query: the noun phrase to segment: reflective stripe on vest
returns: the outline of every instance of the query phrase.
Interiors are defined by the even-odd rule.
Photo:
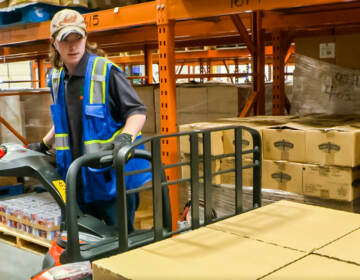
[[[93,65],[91,81],[90,90],[90,101],[89,99],[90,104],[105,104],[106,100],[105,99],[106,84],[107,66],[108,60],[104,58],[100,57],[96,57],[94,61],[94,65]]]
[[[67,133],[63,133],[61,134],[55,134],[55,144],[56,150],[66,150],[70,149],[69,144],[69,135]]]
[[[54,69],[53,68],[52,75],[52,82],[51,80],[52,85],[52,89],[54,96],[53,95],[54,101],[54,103],[56,103],[60,81],[61,74],[63,70],[63,68],[58,69],[60,70]]]
[[[109,144],[113,142],[116,136],[122,132],[123,128],[122,128],[118,130],[112,135],[112,137],[106,140],[93,140],[85,141],[84,144],[84,149],[85,153],[93,153],[103,150],[107,147],[109,147]]]

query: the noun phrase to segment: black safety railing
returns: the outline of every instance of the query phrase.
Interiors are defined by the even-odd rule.
[[[118,187],[117,192],[119,204],[119,251],[121,252],[169,237],[175,234],[215,222],[243,212],[243,196],[242,171],[249,168],[253,168],[253,208],[261,207],[261,139],[258,131],[250,128],[239,126],[229,126],[189,132],[184,132],[173,134],[156,136],[138,141],[131,146],[125,147],[119,151],[118,157],[115,160],[115,165]],[[153,228],[148,231],[153,231],[153,238],[140,241],[134,245],[129,243],[127,223],[126,194],[138,191],[142,191],[150,188],[153,190],[153,215],[154,221]],[[181,183],[186,182],[190,184],[191,200],[191,226],[183,228],[179,230],[172,230],[168,223],[166,230],[163,223],[164,219],[162,190],[167,187]],[[125,176],[148,171],[150,170],[140,170],[133,172],[125,172],[124,166],[132,151],[138,146],[149,142],[151,146],[151,157],[152,185],[145,188],[141,188],[134,190],[126,191],[125,184]],[[212,177],[231,172],[235,172],[235,210],[233,214],[214,218],[212,215]],[[181,162],[164,165],[161,160],[161,142],[173,138],[185,137],[189,137],[190,151],[190,160],[186,162]],[[234,130],[234,153],[225,154],[214,156],[211,155],[211,134],[226,130]],[[166,181],[162,180],[162,171],[166,169],[184,167],[182,166],[190,166],[190,177],[171,181]],[[223,159],[226,158],[234,158],[235,162],[235,168],[212,172],[211,161],[215,159]],[[200,225],[200,186],[202,183],[204,187],[204,223]],[[250,149],[244,150],[242,146],[243,141],[242,139],[244,130],[251,135],[253,144]],[[248,165],[243,165],[242,159],[244,154],[252,154],[253,162]],[[199,139],[202,139],[203,152],[201,156],[199,156]],[[199,175],[199,168],[201,162],[203,165],[203,175]]]
[[[122,252],[154,242],[167,238],[175,234],[209,224],[243,212],[243,188],[242,171],[249,168],[253,168],[253,193],[252,209],[256,208],[261,206],[261,139],[259,134],[255,129],[239,126],[229,126],[195,131],[155,136],[148,138],[143,138],[121,149],[114,160],[111,152],[103,152],[96,154],[87,154],[75,160],[70,167],[66,179],[66,227],[68,240],[65,251],[62,255],[62,259],[67,262],[79,261],[86,259],[96,259],[100,250],[104,253],[110,247],[117,252]],[[117,186],[118,226],[118,246],[100,243],[104,247],[96,251],[96,244],[91,246],[94,253],[86,253],[80,249],[79,238],[79,226],[77,222],[80,212],[76,200],[76,191],[77,177],[83,166],[90,166],[96,168],[102,168],[109,165],[113,165],[116,172]],[[127,194],[144,191],[152,188],[153,202],[153,227],[148,230],[142,230],[129,234],[127,219]],[[235,172],[235,210],[232,214],[218,218],[212,216],[212,181],[212,177],[231,172]],[[191,208],[191,225],[184,228],[173,230],[172,225],[169,194],[169,188],[182,182],[190,184]],[[163,164],[161,145],[172,138],[178,139],[182,137],[189,137],[190,155],[189,161],[167,164]],[[211,155],[212,139],[212,134],[226,130],[232,130],[234,134],[234,153]],[[142,186],[136,189],[126,190],[125,177],[150,171],[152,175],[151,184]],[[188,165],[190,169],[190,176],[172,181],[166,180],[164,173],[167,169],[183,167]],[[128,172],[125,172],[125,164],[131,157],[146,159],[151,163],[150,168]],[[235,163],[234,168],[212,172],[211,161],[215,159],[223,159],[225,158],[234,158]],[[251,135],[253,146],[244,150],[242,146],[244,130]],[[203,185],[204,196],[204,222],[200,223],[200,190]],[[244,154],[252,154],[252,164],[244,166],[242,159]],[[150,145],[151,153],[137,148],[143,144]],[[200,165],[203,165],[203,174],[199,174]],[[202,144],[202,151],[199,151],[199,144]]]

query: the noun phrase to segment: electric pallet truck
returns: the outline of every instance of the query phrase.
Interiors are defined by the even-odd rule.
[[[62,216],[61,235],[52,245],[43,262],[44,271],[52,267],[87,260],[91,261],[135,248],[170,237],[175,234],[194,229],[243,212],[242,197],[242,169],[253,168],[253,209],[261,206],[261,139],[257,130],[240,126],[230,126],[219,128],[202,130],[150,137],[141,139],[121,149],[114,160],[110,151],[94,154],[87,154],[75,160],[71,165],[66,177],[66,186],[53,166],[53,159],[46,155],[29,150],[17,144],[6,144],[0,145],[0,176],[33,177],[38,178],[60,206]],[[119,225],[118,229],[106,225],[101,221],[91,216],[82,214],[76,202],[76,179],[83,165],[95,168],[103,168],[107,166],[113,166],[116,172],[117,184],[118,217]],[[128,234],[127,224],[126,195],[133,192],[137,192],[152,188],[154,219],[153,228],[149,230],[143,230]],[[221,217],[214,217],[212,205],[212,177],[228,172],[235,172],[235,210],[233,214]],[[191,222],[190,226],[172,231],[172,220],[168,187],[183,182],[190,183],[191,207]],[[161,144],[174,140],[178,141],[180,137],[188,137],[190,147],[190,161],[164,165],[161,159],[164,152],[161,151]],[[211,135],[222,130],[232,130],[234,134],[234,153],[211,156]],[[125,176],[152,171],[152,184],[133,190],[125,190]],[[190,177],[172,181],[166,181],[164,170],[168,168],[178,168],[186,165],[190,167]],[[129,172],[125,172],[125,164],[130,157],[141,158],[149,161],[151,165],[150,169]],[[234,158],[236,168],[215,172],[211,168],[211,160],[215,159]],[[242,137],[244,130],[251,134],[253,144],[251,148],[244,151]],[[253,153],[253,164],[242,166],[242,154]],[[203,201],[204,207],[203,222],[200,222],[200,190],[203,186]],[[151,144],[151,153],[136,148],[146,143]],[[40,280],[48,278],[40,278],[47,272],[42,272],[32,278],[32,280]],[[203,168],[203,174],[199,174],[200,163]],[[202,145],[202,150],[199,154],[199,141]]]
[[[32,278],[33,280],[48,279],[41,276],[50,268],[64,264],[85,260],[93,261],[92,260],[112,255],[118,252],[119,243],[118,238],[119,229],[107,225],[103,222],[92,216],[83,214],[79,208],[76,201],[76,179],[78,174],[83,166],[89,166],[97,168],[103,168],[113,164],[111,152],[103,152],[96,154],[91,154],[85,155],[74,161],[69,169],[66,185],[56,170],[53,157],[25,148],[22,145],[10,143],[0,145],[0,176],[32,177],[38,179],[59,205],[61,212],[60,236],[53,242],[49,251],[45,256],[43,262],[43,271]],[[163,223],[165,230],[171,230],[171,214],[168,189],[163,187],[162,193]],[[129,247],[136,247],[138,243],[141,244],[152,241],[153,236],[152,231],[136,231],[127,237]],[[144,150],[135,149],[130,156],[133,158],[141,158],[151,162],[151,154]],[[137,172],[145,172],[150,170],[141,170]],[[72,215],[71,219],[68,215]]]

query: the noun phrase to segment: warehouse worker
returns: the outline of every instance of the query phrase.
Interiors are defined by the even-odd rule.
[[[57,167],[60,174],[64,179],[71,162],[85,153],[90,153],[113,148],[113,155],[117,154],[120,148],[132,142],[138,135],[146,120],[146,109],[129,82],[117,66],[102,56],[103,52],[87,41],[86,27],[84,19],[76,10],[64,9],[55,14],[50,24],[50,59],[54,67],[50,74],[49,83],[54,104],[50,106],[54,126],[39,144],[30,146],[45,153],[55,141]],[[82,186],[78,190],[78,202],[82,211],[104,220],[109,225],[117,225],[115,170],[110,167],[103,169],[95,169],[87,167],[82,169],[81,180]],[[151,179],[150,172],[126,177],[126,188],[131,189],[139,187]],[[133,218],[139,201],[138,194],[128,195],[128,220],[129,232],[133,231]],[[142,159],[130,159],[125,168],[125,171],[148,168],[150,163]]]

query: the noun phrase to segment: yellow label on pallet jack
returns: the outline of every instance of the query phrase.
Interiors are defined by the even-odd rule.
[[[58,190],[59,193],[64,202],[66,202],[66,183],[62,180],[55,180],[57,181],[52,181],[52,182],[57,190]]]

